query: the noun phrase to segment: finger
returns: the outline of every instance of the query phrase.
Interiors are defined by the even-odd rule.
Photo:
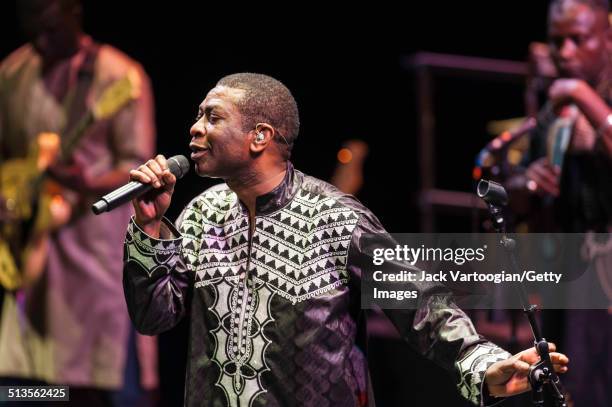
[[[519,359],[529,364],[532,364],[537,362],[541,359],[540,358],[535,348],[532,348],[521,352],[517,355]]]
[[[151,179],[145,174],[141,171],[137,170],[130,170],[129,173],[130,176],[130,180],[135,181],[136,181],[147,184],[151,182]]]
[[[569,359],[566,355],[559,353],[554,352],[550,354],[551,360],[553,364],[560,364],[564,365],[569,363]]]
[[[516,357],[509,359],[503,363],[499,367],[499,371],[507,374],[516,373],[523,374],[529,370],[530,364]]]
[[[557,348],[555,343],[551,342],[548,342],[549,352],[553,352],[556,351]]]
[[[162,175],[163,181],[166,187],[166,190],[171,191],[173,191],[174,186],[176,182],[176,177],[168,170],[170,169],[166,169],[163,173]]]
[[[155,159],[151,159],[145,164],[154,172],[158,179],[161,179],[162,174],[164,170],[160,165]]]
[[[569,370],[568,366],[563,365],[553,364],[554,371],[558,373],[565,373]]]
[[[150,182],[149,183],[154,186],[153,187],[157,188],[161,187],[161,183],[158,178],[154,171],[149,167],[149,163],[146,164],[139,167],[139,170],[149,177],[150,178]],[[160,170],[160,174],[161,176],[161,172]]]
[[[164,170],[168,169],[168,166],[166,158],[162,155],[157,155],[155,158],[155,160],[158,164],[161,169]]]
[[[519,374],[526,375],[528,374],[530,368],[530,364],[522,360],[516,360],[513,364],[513,370]]]

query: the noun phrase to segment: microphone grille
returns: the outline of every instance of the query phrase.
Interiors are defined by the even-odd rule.
[[[190,166],[189,160],[185,156],[181,155],[175,155],[177,156],[170,157],[167,161],[169,170],[173,174],[179,179],[183,177],[189,170]]]

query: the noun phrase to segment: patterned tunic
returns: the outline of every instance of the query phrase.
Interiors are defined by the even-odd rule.
[[[245,207],[225,184],[213,187],[194,199],[183,212],[174,226],[165,220],[161,240],[148,236],[133,222],[129,225],[125,247],[124,289],[131,317],[139,332],[154,334],[171,328],[186,314],[190,315],[191,324],[186,391],[186,406],[353,406],[374,404],[369,392],[366,356],[359,346],[364,318],[360,303],[361,278],[366,278],[371,259],[367,254],[373,236],[389,245],[394,244],[373,214],[351,196],[342,193],[329,184],[303,174],[289,165],[285,179],[275,190],[257,198],[254,232],[249,239],[249,217]],[[481,386],[486,367],[510,355],[477,335],[469,319],[450,302],[431,298],[418,310],[385,310],[404,338],[428,358],[457,373],[461,394],[476,403],[481,401]],[[410,284],[425,298],[441,287]]]

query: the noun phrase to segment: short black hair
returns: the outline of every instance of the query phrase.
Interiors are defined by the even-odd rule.
[[[32,18],[37,18],[53,4],[58,4],[62,12],[68,14],[76,16],[76,21],[79,26],[82,26],[82,20],[81,16],[82,6],[80,0],[17,0],[17,15],[21,24],[25,27]]]
[[[238,73],[223,77],[218,81],[217,86],[224,86],[244,90],[244,96],[236,103],[243,117],[243,124],[244,130],[253,130],[257,123],[268,123],[282,136],[275,140],[283,145],[287,144],[287,151],[286,158],[288,159],[299,132],[299,116],[297,104],[289,89],[281,82],[267,75],[254,73]]]
[[[50,5],[54,3],[58,3],[62,10],[69,11],[81,8],[81,0],[17,0],[16,3],[18,7],[18,11],[23,14],[39,13]]]
[[[592,10],[596,12],[602,12],[607,16],[610,10],[609,0],[552,0],[549,7],[549,15],[556,13],[562,12],[564,8],[572,4],[583,4],[587,6]]]

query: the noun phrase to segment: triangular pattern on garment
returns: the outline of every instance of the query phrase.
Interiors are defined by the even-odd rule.
[[[224,222],[225,224],[229,224],[231,222],[235,219],[235,215],[236,211],[229,211],[225,214],[225,218]]]
[[[292,218],[290,215],[286,215],[284,218],[282,215],[286,213],[284,212],[285,211],[281,212],[281,216],[280,222],[285,225],[290,227],[291,226]]]
[[[190,254],[186,254],[187,259],[189,264],[194,264],[194,266],[197,261],[197,256]]]
[[[299,229],[299,220],[296,218],[292,218],[290,227],[293,229]]]
[[[228,244],[227,240],[221,239],[217,241],[218,242],[219,250],[225,251],[228,245]]]
[[[194,244],[194,241],[190,239],[188,239],[187,243],[183,245],[184,250],[186,250],[194,252],[196,251],[196,248]]]
[[[199,218],[195,211],[191,210],[188,210],[187,215],[187,216],[185,219],[186,221],[190,221],[196,223],[200,222],[199,221]]]
[[[273,273],[264,273],[267,277],[267,281],[271,283],[275,283],[275,282],[279,281],[279,279],[277,275]]]
[[[215,220],[217,224],[222,224],[223,221],[225,216],[225,213],[221,213],[217,212],[216,214],[215,212]]]
[[[279,244],[275,241],[271,240],[270,248],[269,250],[273,253],[278,253],[279,251],[278,246],[279,248]]]
[[[325,282],[326,285],[330,283],[331,278],[331,274],[329,273],[325,273],[320,276],[321,281],[324,282]]]
[[[289,235],[286,239],[287,242],[292,245],[295,245],[295,235],[293,234],[289,234]]]
[[[278,255],[284,259],[287,260],[291,259],[290,258],[290,253],[288,248],[284,248],[286,249],[280,250],[278,251]]]
[[[274,259],[266,256],[266,260],[265,265],[271,268],[272,269],[276,269],[276,263]]]
[[[280,228],[276,229],[275,227],[275,238],[280,241],[284,241],[288,239],[288,238],[284,229]],[[289,234],[289,237],[294,236],[291,234]]]
[[[260,239],[259,246],[267,250],[270,250],[270,244],[271,246],[270,240],[264,237],[263,237]]]
[[[297,253],[290,258],[290,260],[291,262],[298,265],[301,264],[300,258],[299,257]]]
[[[268,217],[260,216],[255,219],[256,230],[251,243],[253,249],[252,258],[249,264],[249,272],[260,281],[268,283],[290,298],[308,298],[308,293],[333,286],[338,279],[338,274],[347,276],[345,267],[347,250],[350,244],[350,236],[355,226],[357,218],[352,211],[337,205],[337,201],[303,189],[295,200],[284,208]],[[228,204],[229,200],[224,203],[219,200],[210,206],[208,223],[206,219],[200,223],[218,239],[204,241],[199,249],[205,252],[201,259],[209,258],[211,272],[218,276],[231,274],[238,275],[246,269],[248,254],[248,218],[237,208]],[[191,224],[191,231],[198,233],[197,224]],[[216,217],[217,213],[223,214],[223,220]],[[227,193],[218,193],[219,199]],[[207,223],[218,228],[207,227]],[[213,249],[214,240],[218,241]]]

